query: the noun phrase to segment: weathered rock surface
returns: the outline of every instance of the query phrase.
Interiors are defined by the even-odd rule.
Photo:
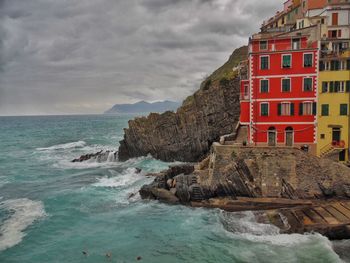
[[[102,151],[102,150],[96,153],[88,154],[80,156],[80,157],[73,160],[71,162],[75,163],[76,162],[83,162],[91,160],[98,162],[115,161],[117,158],[117,152],[113,151]]]
[[[208,200],[212,198],[229,197],[235,200],[239,197],[254,198],[280,198],[294,200],[316,200],[334,198],[350,198],[350,169],[343,165],[329,160],[315,157],[295,148],[264,148],[225,146],[215,143],[209,159],[202,160],[205,165],[198,165],[196,170],[184,174],[181,169],[173,167],[171,177],[164,172],[159,174],[156,179],[157,184],[152,186],[170,190],[166,183],[168,179],[173,179],[172,184],[176,186],[176,194],[182,203],[188,203],[192,201]]]
[[[197,161],[202,157],[207,154],[213,142],[219,139],[220,136],[231,133],[238,121],[240,112],[239,95],[240,80],[233,71],[233,66],[237,65],[246,55],[247,51],[247,47],[242,47],[234,52],[228,62],[221,68],[215,72],[202,84],[201,89],[197,91],[194,95],[187,98],[177,112],[166,112],[162,114],[153,113],[146,117],[137,118],[129,122],[129,127],[124,130],[124,138],[120,143],[118,156],[119,160],[123,161],[133,157],[144,156],[150,154],[154,157],[166,161]]]
[[[142,198],[164,200],[162,196],[155,195],[155,189],[165,189],[170,203],[180,203],[197,207],[220,208],[230,212],[245,211],[263,211],[269,221],[282,229],[281,222],[286,218],[290,228],[282,230],[286,233],[299,233],[316,231],[334,239],[346,237],[350,238],[350,169],[342,164],[312,156],[298,149],[292,148],[257,148],[251,147],[225,146],[214,143],[212,152],[209,157],[196,166],[192,173],[189,169],[185,175],[181,168],[173,169],[170,177],[169,171],[160,173],[152,184],[144,186],[140,191]],[[179,200],[172,201],[174,195]],[[340,231],[348,231],[343,235]],[[282,220],[278,215],[283,215]]]

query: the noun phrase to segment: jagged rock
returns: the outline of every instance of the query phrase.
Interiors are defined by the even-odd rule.
[[[155,199],[168,203],[175,204],[179,203],[179,200],[174,194],[167,190],[159,188],[152,188],[151,191]]]
[[[228,62],[221,68],[210,76],[207,80],[203,82],[201,89],[197,91],[194,95],[187,98],[177,112],[166,112],[162,114],[153,113],[146,117],[137,118],[129,122],[129,127],[124,130],[124,138],[120,143],[118,158],[122,161],[135,157],[144,156],[149,154],[158,159],[165,161],[197,161],[207,154],[213,142],[218,140],[220,136],[231,133],[239,120],[240,108],[239,98],[240,90],[240,80],[231,69],[247,56],[247,47],[242,47],[234,52]],[[225,78],[230,75],[229,79]]]
[[[83,155],[78,158],[71,161],[71,162],[75,163],[76,162],[82,162],[90,160],[94,160],[97,162],[115,161],[117,158],[117,152],[113,151],[104,151],[102,150],[98,152],[90,154]]]

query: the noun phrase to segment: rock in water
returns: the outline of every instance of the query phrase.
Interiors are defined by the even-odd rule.
[[[91,160],[95,160],[97,162],[114,162],[117,158],[117,152],[111,151],[102,151],[102,150],[96,153],[88,154],[80,156],[80,157],[73,160],[71,162],[75,163],[76,162],[83,162]]]
[[[176,113],[168,111],[162,114],[153,113],[146,117],[137,118],[129,122],[129,127],[124,130],[124,138],[120,143],[118,156],[119,160],[124,161],[130,158],[144,156],[149,154],[158,159],[165,161],[197,161],[207,153],[211,145],[214,141],[218,140],[220,136],[231,133],[239,119],[240,109],[239,99],[240,81],[236,73],[232,69],[242,60],[246,58],[247,51],[247,47],[242,47],[234,52],[227,63],[215,72],[204,82],[199,90],[192,96],[188,97],[183,103]]]

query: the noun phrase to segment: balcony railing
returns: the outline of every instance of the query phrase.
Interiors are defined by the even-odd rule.
[[[328,59],[345,57],[349,57],[350,53],[350,48],[345,48],[347,49],[333,50],[321,50],[321,59],[328,58]]]

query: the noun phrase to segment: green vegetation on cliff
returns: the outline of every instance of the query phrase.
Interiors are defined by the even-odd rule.
[[[227,82],[232,79],[236,76],[237,72],[233,71],[233,69],[239,65],[239,63],[247,58],[248,48],[246,45],[235,50],[234,51],[226,63],[216,70],[207,78],[203,82],[201,85],[201,88],[205,89],[209,87],[211,84],[219,82],[222,84],[224,84],[220,82]]]

